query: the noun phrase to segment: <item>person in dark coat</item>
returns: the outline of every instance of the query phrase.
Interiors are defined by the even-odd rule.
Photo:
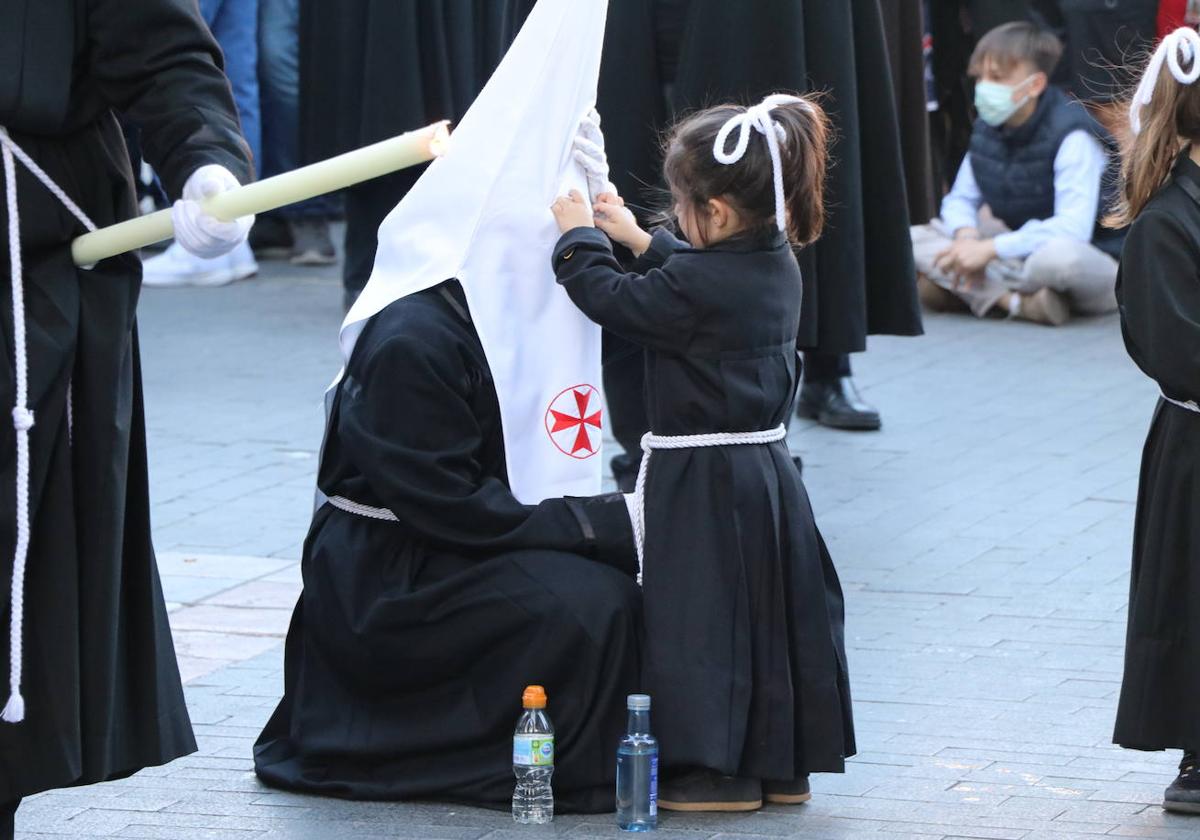
[[[451,281],[392,303],[367,323],[334,397],[318,484],[324,495],[391,512],[391,519],[324,504],[314,517],[303,552],[304,589],[287,636],[284,697],[254,747],[257,776],[274,787],[354,799],[438,798],[501,807],[512,801],[511,738],[524,686],[534,678],[548,690],[558,749],[554,781],[557,810],[611,811],[616,745],[624,720],[624,696],[638,687],[640,606],[632,528],[623,496],[552,500],[531,507],[518,502],[510,490],[496,389],[460,284]]]
[[[353,4],[300,0],[301,155],[305,162],[319,161],[442,120],[459,120],[493,72],[534,4],[534,0],[367,0]],[[360,184],[345,191],[345,231],[343,277],[347,309],[364,287],[373,267],[379,225],[423,173],[424,167],[417,167]]]
[[[1170,69],[1152,62],[1136,100],[1145,103],[1132,122],[1136,138],[1127,151],[1122,203],[1113,224],[1131,223],[1121,259],[1117,288],[1123,338],[1131,358],[1161,389],[1143,454],[1136,511],[1125,664],[1114,735],[1116,744],[1135,750],[1184,750],[1179,775],[1164,794],[1164,809],[1200,814],[1200,645],[1200,502],[1194,490],[1200,478],[1200,142],[1200,85],[1173,78]],[[1190,44],[1189,54],[1177,56],[1182,67],[1195,60],[1200,42],[1190,29],[1186,38],[1168,35],[1158,54]]]
[[[143,403],[135,312],[142,272],[137,254],[118,256],[86,269],[75,268],[68,247],[84,226],[18,160],[16,180],[28,345],[28,407],[34,416],[29,435],[29,546],[23,590],[23,722],[0,722],[0,836],[12,836],[13,813],[20,798],[52,788],[89,784],[123,776],[195,751],[195,744],[180,681],[151,540]],[[251,167],[217,46],[190,0],[78,0],[70,3],[0,0],[0,125],[98,227],[137,215],[134,185],[116,111],[141,125],[144,151],[172,196],[177,198],[199,168],[216,165],[248,181]],[[0,613],[0,661],[11,657],[9,589],[20,519],[14,515],[18,434],[5,422],[0,473]],[[23,397],[11,360],[22,350],[14,335],[12,296],[7,290],[0,298],[6,358],[0,377],[0,399],[10,408]],[[0,251],[6,288],[14,283],[7,206],[0,206]]]
[[[592,211],[577,192],[553,205],[563,235],[552,255],[559,282],[582,312],[618,335],[645,348],[645,377],[651,430],[634,501],[635,528],[643,545],[646,649],[642,688],[654,698],[665,775],[657,803],[666,810],[752,811],[766,801],[793,804],[810,799],[809,773],[841,771],[855,748],[843,636],[844,610],[841,586],[787,447],[785,426],[798,384],[796,341],[803,281],[790,242],[809,244],[822,229],[827,123],[819,108],[807,100],[780,96],[751,109],[722,105],[687,118],[672,132],[665,167],[685,243],[662,229],[650,237],[614,195],[600,195],[593,228]],[[614,255],[608,235],[639,257],[633,273],[625,273]],[[729,137],[720,158],[713,147]]]
[[[610,7],[609,32],[599,100],[616,185],[639,213],[660,204],[658,136],[676,115],[722,101],[751,102],[777,90],[822,91],[838,136],[829,186],[830,222],[825,237],[800,256],[806,280],[799,346],[808,350],[802,411],[838,428],[879,428],[879,414],[861,400],[851,378],[849,354],[863,351],[870,334],[918,335],[922,330],[911,251],[907,244],[907,212],[897,214],[896,207],[907,208],[897,115],[879,0],[832,3],[797,0],[759,0],[750,6],[716,0],[614,0]],[[609,387],[614,425],[623,414],[638,415],[620,404],[637,395]]]

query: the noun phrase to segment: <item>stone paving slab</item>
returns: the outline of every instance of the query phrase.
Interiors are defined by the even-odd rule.
[[[1154,405],[1155,389],[1127,361],[1115,318],[1079,322],[1060,329],[935,315],[922,340],[878,338],[855,363],[860,386],[884,411],[884,431],[849,435],[797,423],[790,444],[804,456],[806,483],[847,592],[847,634],[860,752],[843,776],[817,776],[813,803],[799,808],[769,807],[753,815],[664,816],[663,837],[742,840],[797,836],[809,838],[1056,840],[1108,837],[1200,840],[1200,820],[1165,814],[1159,804],[1179,756],[1121,751],[1109,743],[1121,672],[1132,519],[1141,446]],[[321,429],[320,394],[336,369],[340,293],[331,271],[266,270],[263,278],[224,289],[146,291],[141,314],[147,386],[155,534],[200,752],[119,782],[34,797],[21,808],[19,838],[104,837],[407,840],[438,838],[617,837],[611,816],[561,817],[547,828],[520,829],[503,813],[440,804],[353,803],[267,790],[253,777],[250,747],[280,694],[283,631],[300,582],[297,561],[308,522]]]

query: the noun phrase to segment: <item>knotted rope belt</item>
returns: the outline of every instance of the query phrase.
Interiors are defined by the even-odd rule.
[[[96,230],[96,226],[39,165],[12,140],[4,127],[0,125],[0,146],[5,182],[13,317],[15,392],[15,403],[12,413],[17,448],[16,469],[16,534],[11,585],[10,634],[10,695],[0,714],[0,720],[16,724],[24,720],[26,708],[21,689],[23,673],[23,652],[24,588],[30,533],[29,489],[30,475],[29,432],[34,424],[34,415],[28,406],[28,360],[22,263],[20,244],[20,222],[17,192],[15,160],[19,160],[90,232]],[[68,384],[67,404],[68,434],[72,434],[71,391]]]
[[[1162,394],[1162,398],[1169,403],[1181,408],[1185,409],[1194,413],[1200,413],[1200,405],[1195,401],[1183,401],[1177,400]]]
[[[731,432],[677,436],[667,436],[648,433],[642,438],[641,447],[644,452],[638,475],[635,492],[627,498],[633,526],[639,568],[638,583],[642,582],[646,528],[645,519],[645,489],[652,452],[659,450],[674,450],[753,445],[767,445],[785,439],[787,432],[786,427],[782,425],[777,428],[763,431],[736,433]]]

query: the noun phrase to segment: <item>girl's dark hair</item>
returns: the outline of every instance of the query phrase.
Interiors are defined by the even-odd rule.
[[[751,228],[775,224],[776,206],[772,160],[765,137],[754,129],[746,155],[734,165],[721,164],[713,154],[717,135],[730,119],[745,113],[745,107],[729,104],[702,110],[679,121],[670,132],[666,141],[664,175],[676,201],[690,203],[698,213],[705,214],[709,199],[720,198],[732,205]],[[825,220],[824,191],[830,130],[826,114],[810,96],[801,103],[779,105],[771,111],[772,118],[783,127],[786,137],[780,144],[782,159],[788,234],[794,245],[809,245],[821,235]],[[737,141],[737,131],[729,139],[730,149]]]

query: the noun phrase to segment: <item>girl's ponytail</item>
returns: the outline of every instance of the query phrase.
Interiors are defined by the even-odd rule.
[[[1165,37],[1153,55],[1149,58],[1139,86],[1131,102],[1130,121],[1134,136],[1122,153],[1121,189],[1117,204],[1104,221],[1106,225],[1116,228],[1127,226],[1139,215],[1151,198],[1169,177],[1175,160],[1188,142],[1200,142],[1200,89],[1194,83],[1200,75],[1200,35],[1190,28],[1181,28]]]
[[[800,246],[809,245],[819,238],[823,230],[826,216],[824,195],[830,134],[829,121],[824,111],[810,96],[798,103],[785,105],[775,108],[772,113],[787,135],[782,147],[785,202],[788,213],[788,234],[793,243]]]

